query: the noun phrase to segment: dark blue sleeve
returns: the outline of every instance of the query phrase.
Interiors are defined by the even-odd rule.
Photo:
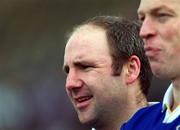
[[[127,123],[124,123],[120,128],[120,130],[125,130],[125,124]]]

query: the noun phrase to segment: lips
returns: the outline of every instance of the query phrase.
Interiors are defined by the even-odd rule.
[[[75,99],[75,103],[77,107],[78,108],[82,108],[87,107],[90,103],[91,100],[93,96],[91,95],[87,95],[85,96],[80,96],[73,99]]]
[[[160,49],[152,47],[151,47],[147,46],[149,47],[145,47],[145,52],[148,57],[154,57],[159,54],[160,50]]]
[[[80,103],[88,100],[93,97],[91,96],[83,96],[76,99],[76,101]]]

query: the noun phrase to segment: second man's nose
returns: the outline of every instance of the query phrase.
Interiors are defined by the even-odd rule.
[[[147,39],[154,35],[155,35],[156,32],[154,23],[151,18],[147,17],[146,17],[142,23],[139,34],[143,39]]]

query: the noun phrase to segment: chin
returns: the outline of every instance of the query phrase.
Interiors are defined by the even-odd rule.
[[[156,64],[151,64],[152,73],[153,73],[156,77],[161,78],[163,72],[161,70],[161,66]]]
[[[86,116],[78,115],[79,120],[82,124],[86,124],[91,120]]]
[[[157,78],[162,79],[169,79],[168,76],[165,72],[166,71],[159,71],[161,70],[157,71],[158,70],[154,71],[153,72],[153,73]]]
[[[160,72],[157,70],[152,69],[152,72],[156,77],[161,78],[162,76],[161,72]]]
[[[95,120],[96,119],[90,116],[84,115],[85,116],[79,115],[78,114],[79,121],[83,124],[89,125],[94,124]]]

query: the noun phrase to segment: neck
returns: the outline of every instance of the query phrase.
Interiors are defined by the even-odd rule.
[[[142,93],[142,91],[137,90],[140,92],[136,92],[136,95],[133,91],[132,93],[130,92],[128,93],[126,101],[123,103],[121,105],[118,110],[119,112],[115,111],[117,112],[114,111],[114,115],[112,116],[111,114],[111,117],[114,117],[110,120],[109,118],[109,120],[107,119],[105,123],[102,125],[98,127],[96,127],[96,130],[119,130],[122,124],[128,120],[136,111],[143,107],[147,106],[147,101],[146,97]],[[117,107],[118,109],[118,106]]]
[[[129,100],[131,101],[128,101],[132,103],[130,104],[128,109],[131,109],[130,113],[131,112],[130,114],[132,115],[138,110],[143,107],[147,106],[148,104],[147,99],[144,94],[143,94],[141,90],[137,91],[137,93],[138,94],[134,95],[133,94],[128,97],[130,97]],[[132,100],[133,99],[135,100]]]
[[[125,117],[125,114],[116,112],[113,110],[114,113],[116,113],[116,115],[114,114],[108,116],[110,117],[107,117],[105,121],[101,121],[103,120],[101,119],[102,120],[97,122],[99,123],[95,125],[95,130],[119,130],[121,125],[123,125],[121,124],[125,122],[124,116]],[[122,111],[122,108],[118,109],[121,111]],[[125,112],[123,112],[127,114],[126,116],[128,116],[128,114]],[[101,117],[103,118],[105,117]]]
[[[130,86],[130,89],[128,90],[129,92],[128,99],[129,97],[128,101],[129,100],[128,102],[131,104],[129,105],[132,109],[132,111],[133,109],[135,113],[138,109],[139,109],[148,105],[147,99],[145,95],[143,93],[140,87],[140,83],[139,82],[133,86]]]

